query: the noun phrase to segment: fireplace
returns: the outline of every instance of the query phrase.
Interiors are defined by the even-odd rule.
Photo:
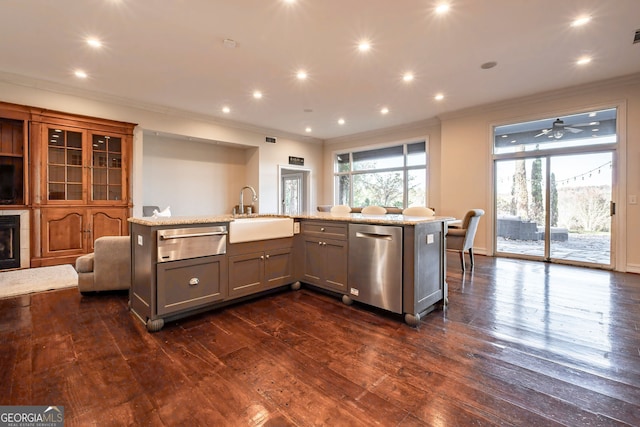
[[[19,268],[21,266],[20,259],[20,215],[10,215],[5,216],[0,216],[0,270],[15,268]]]

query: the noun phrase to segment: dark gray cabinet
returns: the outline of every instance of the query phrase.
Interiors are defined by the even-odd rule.
[[[293,254],[293,237],[263,241],[232,244],[228,248],[229,282],[229,297],[237,297],[252,294],[295,282]]]
[[[304,257],[301,280],[306,283],[321,287],[330,290],[343,293],[347,293],[348,267],[348,229],[346,223],[333,222],[303,221],[301,225],[301,229],[303,244]]]
[[[225,255],[217,255],[192,259],[162,263],[157,264],[157,314],[165,315],[196,308],[222,300],[226,297],[226,282],[227,264]]]

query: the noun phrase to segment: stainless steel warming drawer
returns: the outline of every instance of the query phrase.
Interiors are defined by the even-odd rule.
[[[166,262],[216,255],[225,254],[228,233],[226,224],[218,226],[178,228],[161,230],[157,231],[157,262]]]

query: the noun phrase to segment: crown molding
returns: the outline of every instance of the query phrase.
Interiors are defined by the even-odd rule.
[[[524,104],[533,104],[552,101],[558,99],[566,98],[568,96],[583,94],[599,90],[603,88],[626,85],[640,84],[640,72],[627,75],[573,86],[547,91],[521,97],[514,98],[476,106],[441,114],[436,116],[442,121],[466,117],[481,112],[493,111],[515,107]]]
[[[63,95],[68,95],[90,100],[139,110],[148,112],[168,115],[246,131],[257,134],[312,143],[323,144],[322,139],[254,125],[247,123],[224,119],[215,116],[197,113],[162,105],[137,101],[126,98],[69,86],[49,81],[32,78],[26,76],[0,71],[0,80],[13,85],[26,87]]]
[[[428,128],[438,126],[440,125],[440,119],[436,117],[410,123],[363,132],[340,137],[327,139],[324,141],[325,145],[329,145],[354,141],[369,138],[373,138],[390,135],[393,135],[400,132],[416,130],[423,131]]]

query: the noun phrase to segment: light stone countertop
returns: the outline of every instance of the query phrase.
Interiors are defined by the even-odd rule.
[[[327,212],[314,212],[289,216],[296,219],[334,221],[375,224],[388,225],[414,225],[426,222],[435,222],[452,221],[456,218],[445,216],[419,217],[396,214],[374,215],[364,215],[360,213],[338,214]],[[156,218],[150,217],[132,217],[128,219],[129,222],[141,225],[148,226],[187,225],[229,222],[241,218],[274,217],[289,217],[288,215],[266,214],[235,215],[226,214],[228,215],[178,216]]]

